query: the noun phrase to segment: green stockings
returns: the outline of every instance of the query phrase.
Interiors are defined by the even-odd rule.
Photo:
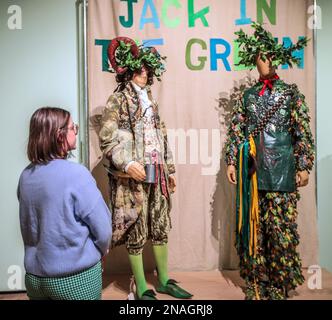
[[[142,254],[137,255],[133,255],[129,254],[129,258],[131,266],[132,271],[134,275],[136,286],[136,292],[139,298],[141,297],[144,292],[148,289],[146,281],[144,272]]]
[[[158,277],[160,284],[165,285],[169,279],[168,276],[168,248],[167,244],[163,244],[165,245],[153,245],[153,250],[158,272]]]
[[[129,254],[129,258],[132,271],[134,275],[136,286],[137,294],[140,298],[144,292],[148,290],[144,272],[143,261],[142,254],[136,255]],[[163,245],[153,245],[153,250],[158,272],[158,277],[159,281],[162,285],[166,285],[168,278],[168,250],[167,243]]]

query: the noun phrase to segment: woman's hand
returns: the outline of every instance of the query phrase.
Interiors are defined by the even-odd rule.
[[[228,165],[227,170],[227,175],[228,181],[232,184],[236,185],[237,183],[236,173],[236,169],[234,165]]]
[[[146,174],[144,168],[141,164],[137,162],[132,162],[134,163],[130,164],[128,170],[127,168],[127,172],[130,176],[130,177],[139,182],[143,182],[146,178]]]

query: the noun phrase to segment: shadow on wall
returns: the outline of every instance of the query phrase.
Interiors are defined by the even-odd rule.
[[[104,282],[104,286],[108,286],[112,278],[112,274],[124,273],[128,274],[128,282],[123,283],[123,291],[129,291],[129,282],[131,271],[127,251],[124,245],[111,249],[109,254],[104,259],[104,278],[108,283]],[[108,166],[108,161],[104,156],[100,156],[97,163],[92,171],[92,175],[96,181],[98,187],[101,192],[106,203],[109,204],[110,195],[109,194],[109,180],[105,166]],[[147,243],[145,247],[143,256],[144,268],[146,272],[151,272],[155,269],[155,265],[151,243]],[[90,121],[89,126],[90,132],[94,131],[98,138],[100,129],[100,124],[102,112],[105,106],[99,106],[94,111],[94,115],[90,115]],[[99,144],[94,142],[91,147],[95,148],[99,148]],[[99,149],[94,153],[101,154]]]
[[[239,262],[234,244],[235,244],[235,212],[236,188],[228,182],[226,174],[227,167],[224,160],[225,158],[225,150],[223,147],[221,158],[220,169],[216,177],[216,186],[211,207],[212,213],[212,236],[219,241],[219,269],[238,269],[238,262]],[[220,124],[220,129],[224,136],[226,136],[227,130],[231,122],[233,108],[238,100],[246,89],[254,85],[257,82],[251,78],[249,72],[246,78],[234,82],[233,88],[230,93],[226,92],[222,92],[219,94],[217,111]]]

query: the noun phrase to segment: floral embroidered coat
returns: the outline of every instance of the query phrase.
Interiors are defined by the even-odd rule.
[[[100,147],[104,155],[108,155],[109,163],[111,194],[110,204],[113,215],[113,245],[117,245],[124,242],[124,236],[129,227],[135,222],[142,211],[144,193],[142,183],[126,177],[125,170],[126,165],[131,161],[136,161],[144,166],[144,128],[142,108],[135,90],[129,82],[123,91],[111,95],[103,112],[101,120],[101,129],[99,135],[100,143]],[[164,122],[160,119],[158,107],[157,103],[153,100],[150,89],[148,87],[148,95],[156,116],[156,126],[159,142],[162,146],[162,152],[163,166],[166,178],[167,189],[169,195],[168,176],[175,173],[175,167],[173,161],[172,154],[167,139],[167,131]],[[171,208],[171,200],[168,196],[169,208]]]

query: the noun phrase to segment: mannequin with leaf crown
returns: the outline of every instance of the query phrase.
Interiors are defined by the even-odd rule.
[[[171,228],[170,212],[171,208],[171,197],[176,188],[175,169],[171,151],[168,144],[166,127],[159,114],[158,104],[152,97],[151,87],[155,77],[158,81],[165,70],[164,62],[166,58],[160,55],[156,49],[137,45],[132,39],[125,37],[119,37],[112,40],[108,49],[108,55],[111,67],[110,71],[116,74],[116,79],[118,86],[109,98],[101,118],[101,129],[99,135],[101,149],[109,162],[107,169],[110,183],[110,208],[113,215],[113,224],[112,247],[125,244],[128,252],[131,268],[134,276],[132,280],[132,290],[137,300],[156,300],[156,293],[147,287],[143,264],[143,249],[147,241],[151,239],[159,283],[156,290],[161,293],[168,294],[177,298],[187,299],[193,297],[190,293],[181,288],[176,281],[168,278],[168,234]]]
[[[302,284],[304,280],[301,269],[301,260],[296,250],[299,240],[296,221],[297,214],[297,203],[300,198],[298,188],[308,184],[309,174],[313,166],[314,158],[314,143],[311,132],[309,110],[304,97],[295,84],[286,84],[275,72],[279,65],[287,64],[291,67],[301,61],[292,54],[307,45],[308,39],[304,38],[287,48],[277,43],[271,33],[264,29],[262,25],[254,22],[252,26],[255,30],[253,35],[246,35],[242,29],[235,33],[240,47],[239,64],[252,68],[256,66],[260,76],[259,81],[252,87],[245,91],[235,106],[225,145],[226,152],[227,176],[230,183],[236,185],[237,190],[236,205],[236,247],[240,260],[240,274],[246,283],[246,299],[287,299],[289,291]]]

